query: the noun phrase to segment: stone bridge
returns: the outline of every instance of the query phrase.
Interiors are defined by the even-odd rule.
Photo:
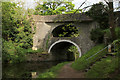
[[[64,14],[60,15],[50,15],[44,16],[36,15],[32,15],[33,22],[32,25],[33,25],[32,28],[33,32],[35,33],[33,37],[33,49],[43,48],[43,49],[49,53],[57,52],[56,53],[57,55],[60,51],[61,52],[59,56],[63,53],[64,54],[65,49],[69,48],[67,47],[73,45],[77,47],[79,52],[79,57],[83,55],[82,54],[86,53],[89,50],[94,46],[94,43],[91,41],[90,36],[90,31],[95,28],[99,27],[98,23],[94,21],[89,17],[84,14]],[[61,27],[61,25],[70,24],[68,23],[72,23],[77,29],[79,33],[79,36],[75,37],[58,37],[52,36],[55,34],[57,33],[54,33],[53,35],[53,31],[57,28]],[[60,30],[56,31],[57,32]]]

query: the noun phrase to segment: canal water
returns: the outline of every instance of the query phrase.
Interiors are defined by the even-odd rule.
[[[32,62],[26,63],[12,64],[3,64],[2,71],[2,78],[30,78],[31,80],[32,76],[32,73],[36,73],[38,75],[44,72],[48,69],[56,65],[62,61],[55,61],[53,62]]]

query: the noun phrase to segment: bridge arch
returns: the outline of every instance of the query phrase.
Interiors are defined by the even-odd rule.
[[[70,40],[59,40],[55,42],[51,45],[50,46],[48,50],[48,53],[50,53],[52,48],[57,44],[63,42],[67,42],[72,44],[77,47],[79,53],[79,57],[81,57],[81,50],[78,45],[74,42]]]
[[[57,27],[52,28],[51,33],[52,36],[55,37],[71,37],[71,35],[75,34],[79,34],[78,31],[79,29],[73,24],[75,23],[65,23],[63,24],[55,26]],[[62,34],[61,36],[59,35]]]

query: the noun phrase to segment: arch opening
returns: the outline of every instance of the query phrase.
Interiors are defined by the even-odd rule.
[[[57,27],[53,29],[52,33],[53,37],[77,37],[79,35],[78,30],[72,23],[68,23],[70,24],[66,24],[58,26]]]
[[[62,60],[73,61],[78,57],[81,57],[81,51],[78,45],[75,43],[69,40],[60,40],[58,41],[57,41],[51,45],[48,51],[48,53],[51,53],[52,55],[52,59],[55,60]],[[74,46],[75,48],[76,46],[77,52],[76,53],[69,51],[70,48]],[[77,53],[77,57],[76,56]]]

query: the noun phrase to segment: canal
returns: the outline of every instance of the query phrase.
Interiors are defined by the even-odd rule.
[[[27,78],[31,79],[32,77],[32,73],[36,73],[34,74],[38,75],[45,72],[46,71],[48,71],[46,70],[58,64],[59,63],[64,62],[62,61],[54,61],[52,62],[31,62],[27,63],[26,61],[26,63],[12,64],[3,64],[2,69],[2,78]]]

